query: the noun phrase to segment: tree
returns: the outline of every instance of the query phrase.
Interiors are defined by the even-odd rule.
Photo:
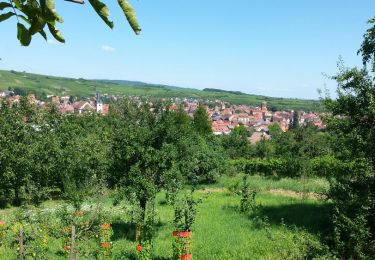
[[[325,105],[332,111],[333,116],[328,119],[328,128],[336,137],[336,156],[345,162],[345,166],[339,169],[331,186],[329,195],[333,203],[333,212],[332,217],[334,246],[340,257],[347,259],[375,259],[375,253],[375,126],[375,97],[374,66],[370,72],[365,67],[369,64],[374,65],[375,59],[375,32],[375,27],[373,26],[365,33],[363,45],[359,51],[363,58],[364,68],[345,68],[341,63],[339,73],[332,78],[338,82],[338,97],[335,101],[326,96]],[[371,19],[369,23],[374,24],[375,20]]]
[[[289,129],[297,129],[299,126],[299,116],[298,111],[294,111],[293,114],[293,118],[291,122],[290,123]]]
[[[206,109],[203,105],[199,105],[197,109],[194,114],[193,124],[196,131],[200,134],[204,135],[212,133],[211,125],[211,121],[209,119],[208,114]]]
[[[248,137],[249,137],[249,133],[246,128],[242,125],[236,127],[229,135],[223,136],[223,141],[222,139],[223,146],[230,158],[235,159],[235,158],[246,157],[250,156],[252,151],[252,147],[249,142]]]
[[[0,23],[14,16],[17,18],[17,37],[22,46],[27,46],[30,44],[32,37],[36,34],[40,34],[47,41],[47,35],[44,29],[47,27],[52,36],[58,41],[64,43],[65,40],[61,32],[57,29],[56,24],[63,22],[63,18],[58,13],[55,7],[55,0],[11,0],[0,2]],[[117,0],[118,4],[124,13],[125,17],[135,33],[139,34],[141,30],[134,11],[130,3],[126,0]],[[109,9],[104,3],[99,0],[88,0],[90,4],[105,23],[112,29],[114,26],[113,22],[109,20]],[[74,2],[83,4],[83,1],[79,0],[64,0],[67,1]]]

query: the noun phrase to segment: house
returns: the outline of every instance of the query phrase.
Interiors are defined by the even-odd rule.
[[[58,96],[52,96],[51,98],[51,102],[54,104],[60,104],[60,97]]]
[[[109,110],[109,104],[104,104],[103,103],[102,108],[101,114],[105,115],[108,114]]]
[[[17,95],[16,96],[12,96],[8,98],[8,99],[11,105],[12,104],[16,102],[19,102],[21,98],[21,96]]]
[[[255,132],[247,139],[249,140],[251,144],[255,144],[260,141],[262,140],[266,140],[270,139],[270,136],[267,134],[263,132]]]
[[[62,113],[74,113],[75,111],[74,106],[72,105],[66,104],[68,103],[64,103],[60,105],[59,111]]]
[[[89,102],[85,101],[78,101],[73,104],[74,112],[80,114],[94,111],[95,110],[94,108]]]
[[[34,94],[29,94],[27,97],[28,102],[31,104],[36,104],[37,102],[36,98]]]
[[[221,120],[217,120],[219,121],[214,121],[212,124],[212,130],[215,136],[216,135],[221,135],[228,134],[232,131],[229,128],[229,122]]]

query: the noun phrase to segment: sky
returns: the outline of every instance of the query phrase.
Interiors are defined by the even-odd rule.
[[[16,22],[15,17],[0,23],[0,69],[13,70],[52,75],[91,79],[120,79],[201,89],[206,88],[216,88],[270,96],[315,99],[319,97],[317,90],[327,88],[333,96],[337,85],[325,75],[333,75],[337,73],[337,62],[341,56],[347,67],[361,66],[361,59],[357,54],[363,35],[368,27],[367,20],[375,16],[375,1],[371,0],[180,0],[130,0],[137,13],[142,29],[141,35],[137,36],[133,33],[115,0],[103,1],[108,4],[115,27],[112,31],[101,20],[88,3],[80,5],[60,0],[56,0],[57,9],[65,22],[58,26],[66,38],[66,44],[57,43],[50,34],[47,42],[39,36],[34,37],[29,47],[21,47],[16,36]]]

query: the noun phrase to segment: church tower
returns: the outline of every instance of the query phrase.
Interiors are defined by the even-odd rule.
[[[101,99],[101,95],[98,93],[96,93],[96,109],[97,113],[102,113],[103,109],[103,104]]]
[[[261,110],[263,111],[267,111],[267,102],[265,101],[264,100],[261,104]]]

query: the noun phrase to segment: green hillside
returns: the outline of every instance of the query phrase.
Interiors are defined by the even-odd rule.
[[[82,97],[94,94],[95,92],[111,94],[118,94],[142,96],[157,97],[185,97],[203,100],[213,100],[218,99],[235,104],[255,105],[259,105],[262,100],[267,101],[271,109],[288,109],[321,110],[319,102],[315,100],[308,100],[285,98],[278,98],[247,94],[235,91],[227,91],[216,89],[208,89],[200,90],[174,87],[170,86],[150,84],[138,82],[126,81],[96,80],[77,79],[34,74],[22,72],[0,70],[0,90],[6,90],[10,88],[19,88],[29,92],[33,92],[39,96],[52,95],[66,95]]]

